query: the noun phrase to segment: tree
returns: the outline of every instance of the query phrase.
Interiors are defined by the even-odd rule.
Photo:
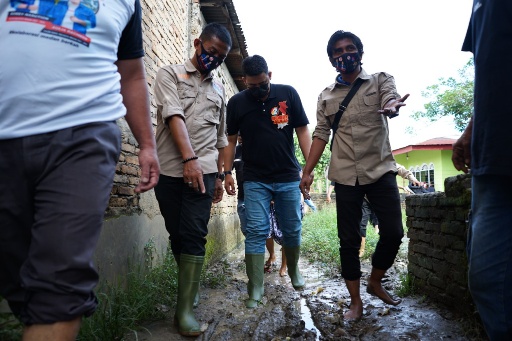
[[[314,177],[315,179],[314,184],[318,192],[322,192],[326,190],[324,183],[325,177],[325,171],[330,163],[331,153],[328,143],[321,156],[319,161],[314,169]],[[305,160],[304,158],[298,142],[297,136],[294,134],[295,155],[300,165],[305,166]]]
[[[422,96],[431,100],[430,102],[424,105],[425,111],[420,111],[416,112],[411,116],[416,119],[426,118],[433,122],[442,117],[449,116],[453,116],[456,129],[462,132],[466,127],[472,115],[473,109],[474,77],[474,63],[472,58],[459,72],[459,80],[452,77],[446,79],[441,77],[438,84],[428,86],[426,91],[422,91]]]

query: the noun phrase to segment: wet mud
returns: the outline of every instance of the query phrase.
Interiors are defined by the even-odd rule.
[[[326,276],[323,270],[315,264],[309,264],[307,260],[301,260],[301,269],[306,281],[305,290],[295,291],[292,287],[288,276],[281,277],[278,272],[278,267],[270,273],[265,274],[265,295],[260,305],[254,309],[246,309],[244,302],[247,296],[243,247],[233,252],[226,260],[213,267],[210,271],[224,271],[229,279],[224,288],[200,288],[200,304],[195,310],[196,318],[204,324],[205,333],[198,337],[184,337],[179,335],[176,327],[172,324],[173,308],[169,308],[169,319],[145,324],[140,330],[129,333],[125,339],[129,341],[136,340],[168,341],[179,340],[207,340],[211,341],[244,340],[264,341],[293,340],[299,341],[366,340],[485,340],[468,335],[466,322],[453,312],[428,302],[423,296],[404,297],[399,306],[391,306],[366,293],[366,282],[371,266],[368,260],[363,261],[363,276],[361,280],[361,294],[364,306],[363,316],[359,321],[348,322],[343,319],[343,313],[347,310],[350,303],[349,294],[340,275],[333,277]],[[400,282],[399,274],[406,271],[406,261],[398,259],[388,272],[389,276],[385,278],[385,288],[393,294]],[[276,252],[279,266],[280,252]],[[276,251],[281,249],[276,244]]]

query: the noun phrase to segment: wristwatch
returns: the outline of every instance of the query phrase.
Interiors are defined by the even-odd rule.
[[[224,171],[223,175],[224,173],[224,176],[230,174],[228,175],[232,175],[232,171]]]
[[[219,180],[224,181],[225,177],[225,174],[223,173],[216,173],[216,179],[221,179]]]

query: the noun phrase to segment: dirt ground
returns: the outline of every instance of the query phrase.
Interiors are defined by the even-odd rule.
[[[280,277],[277,270],[265,275],[265,296],[262,304],[254,310],[245,308],[244,301],[247,297],[243,246],[231,254],[212,271],[225,271],[230,278],[225,288],[215,289],[202,287],[200,291],[200,304],[195,310],[196,318],[204,323],[205,333],[197,338],[180,336],[170,320],[150,322],[138,331],[127,334],[126,341],[143,340],[159,341],[190,340],[218,341],[231,340],[277,341],[282,340],[309,341],[356,340],[485,340],[477,337],[466,336],[468,328],[466,323],[452,312],[429,303],[423,297],[405,297],[400,305],[393,307],[366,293],[366,280],[371,268],[369,261],[363,261],[363,275],[361,283],[361,293],[364,305],[363,317],[359,321],[348,323],[343,320],[343,313],[350,303],[349,294],[340,276],[328,279],[317,265],[301,260],[301,268],[306,281],[306,288],[301,291],[295,291],[291,285],[288,276]],[[393,292],[399,283],[398,273],[405,271],[406,262],[399,258],[389,273],[385,286],[387,290]],[[280,264],[280,252],[276,252],[278,257],[278,264]],[[276,251],[281,249],[276,243]],[[170,307],[170,316],[174,313]]]

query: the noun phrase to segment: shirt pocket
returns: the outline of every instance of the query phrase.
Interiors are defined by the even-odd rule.
[[[184,115],[187,116],[187,113],[191,113],[192,111],[191,109],[195,103],[197,98],[197,92],[193,90],[185,89],[179,89],[178,91],[180,99],[181,104],[184,112]]]
[[[329,122],[330,128],[334,122],[335,118],[336,115],[339,110],[339,101],[337,101],[333,99],[334,100],[327,100],[325,104],[325,115],[327,118]]]
[[[365,93],[360,101],[360,112],[358,116],[358,124],[365,126],[373,126],[382,125],[384,120],[383,115],[377,112],[381,109],[380,101],[380,97],[377,91],[372,91]]]
[[[220,114],[222,105],[222,101],[219,95],[212,93],[207,93],[206,96],[207,100],[205,104],[206,105],[203,118],[207,122],[217,125],[220,123]]]

